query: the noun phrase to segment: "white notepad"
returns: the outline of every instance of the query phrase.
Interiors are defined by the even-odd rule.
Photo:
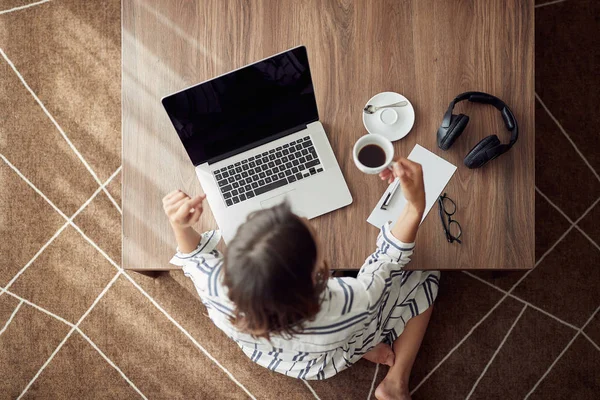
[[[457,167],[421,146],[417,144],[413,149],[407,158],[422,165],[426,197],[426,206],[422,221],[424,220],[451,178]],[[392,188],[393,182],[386,190],[367,220],[371,224],[379,228],[389,221],[391,221],[392,227],[400,215],[407,202],[400,187],[398,189],[394,195],[386,210],[382,210],[381,206]]]

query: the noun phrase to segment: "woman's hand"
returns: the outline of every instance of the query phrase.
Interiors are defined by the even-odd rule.
[[[405,158],[398,158],[392,165],[393,171],[386,169],[379,174],[382,180],[387,180],[390,184],[396,176],[400,182],[403,194],[409,203],[415,207],[416,211],[423,213],[425,209],[425,196],[423,174],[421,165]]]
[[[163,207],[165,212],[168,217],[173,229],[190,227],[197,222],[202,214],[203,210],[202,202],[206,197],[206,195],[200,195],[193,198],[180,190],[176,190],[166,195],[163,199]]]

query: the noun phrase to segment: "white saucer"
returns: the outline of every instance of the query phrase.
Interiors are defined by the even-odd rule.
[[[415,114],[413,106],[407,98],[395,92],[383,92],[376,95],[369,100],[367,105],[381,106],[399,102],[404,100],[408,102],[408,106],[385,108],[378,110],[373,114],[368,114],[363,111],[363,122],[365,127],[369,133],[379,134],[387,138],[391,141],[395,141],[401,139],[407,135],[413,127],[415,119]]]

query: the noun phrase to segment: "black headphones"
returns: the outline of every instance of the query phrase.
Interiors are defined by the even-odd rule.
[[[464,158],[464,164],[469,168],[478,168],[482,166],[506,152],[516,143],[518,136],[518,125],[513,113],[507,105],[500,99],[492,95],[486,93],[473,91],[460,94],[450,103],[448,108],[444,115],[442,123],[437,133],[437,145],[443,150],[448,150],[465,129],[469,121],[469,116],[462,114],[454,115],[452,112],[456,103],[466,100],[477,103],[490,104],[500,111],[506,127],[511,133],[511,138],[509,144],[502,144],[495,134],[486,137],[476,144],[473,148]]]

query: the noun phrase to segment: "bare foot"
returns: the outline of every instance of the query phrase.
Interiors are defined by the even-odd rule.
[[[374,363],[383,364],[390,366],[393,366],[394,360],[394,353],[390,345],[384,343],[380,343],[377,345],[362,357]]]
[[[375,391],[375,395],[376,399],[381,400],[412,400],[407,386],[403,385],[399,382],[386,378],[379,384]]]

